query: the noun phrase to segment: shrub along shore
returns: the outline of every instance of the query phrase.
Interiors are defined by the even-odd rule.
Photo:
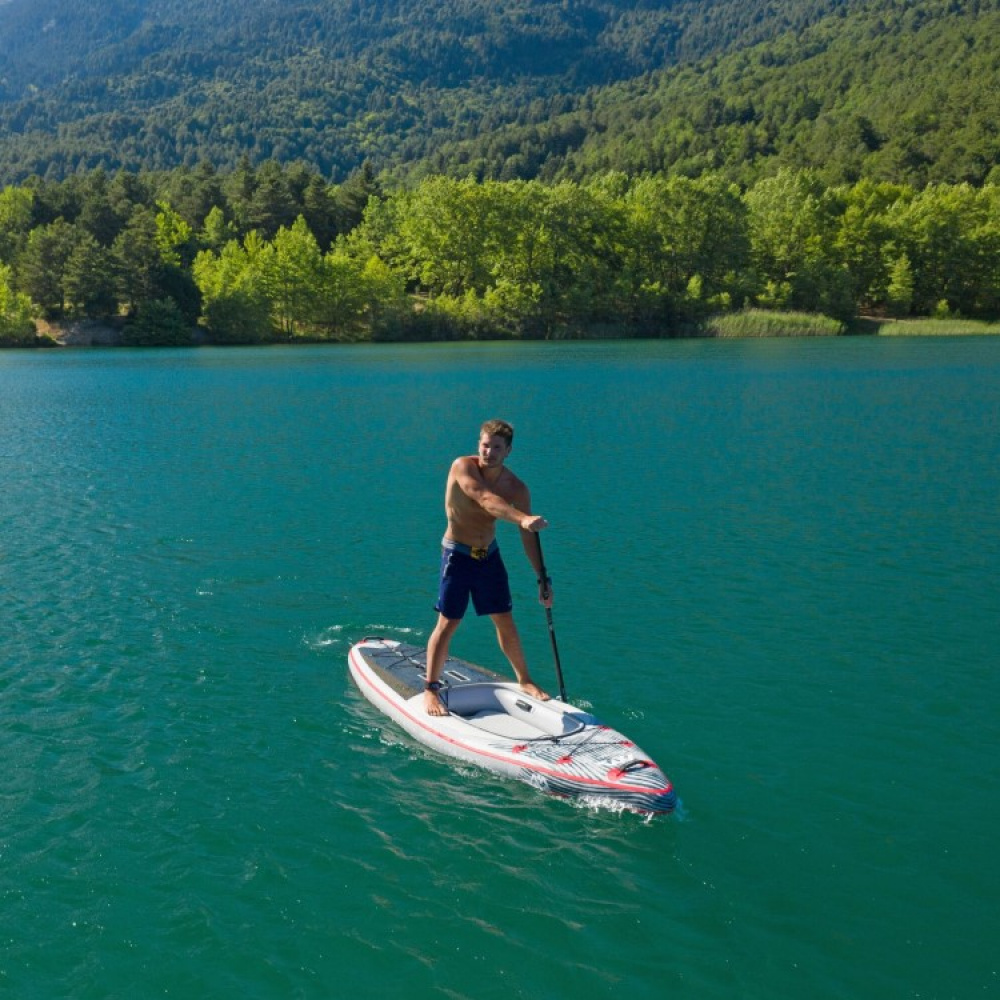
[[[268,163],[221,177],[208,165],[161,174],[90,173],[59,182],[36,180],[0,191],[0,343],[21,346],[43,343],[144,345],[700,336],[723,337],[996,332],[1000,309],[1000,187],[960,185],[909,186],[868,180],[828,189],[813,170],[783,170],[743,191],[720,176],[634,178],[612,172],[583,183],[426,178],[412,187],[386,190],[368,170],[335,187],[303,167]]]

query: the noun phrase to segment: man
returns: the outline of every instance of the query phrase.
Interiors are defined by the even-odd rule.
[[[466,611],[470,597],[478,615],[489,615],[495,626],[500,647],[509,660],[523,692],[544,701],[550,697],[531,680],[512,612],[512,600],[506,570],[494,536],[498,519],[519,525],[524,551],[535,570],[539,585],[539,600],[548,608],[552,603],[550,581],[543,579],[539,545],[534,535],[549,525],[545,518],[532,514],[528,487],[504,464],[512,449],[513,427],[503,420],[489,420],[481,426],[477,455],[459,457],[453,462],[447,479],[445,501],[447,528],[442,543],[441,579],[437,606],[438,620],[428,643],[426,685],[424,702],[426,713],[436,716],[448,714],[440,696],[440,675],[448,655],[449,644]]]

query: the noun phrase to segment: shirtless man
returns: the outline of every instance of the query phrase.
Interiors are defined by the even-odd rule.
[[[539,579],[539,601],[548,608],[552,603],[550,580],[543,580],[539,546],[533,535],[549,525],[544,518],[531,514],[529,488],[503,464],[512,449],[513,427],[502,420],[489,420],[481,426],[478,455],[458,457],[452,464],[447,481],[445,501],[447,528],[442,543],[441,579],[437,606],[438,620],[427,646],[427,669],[424,702],[426,713],[437,716],[449,714],[439,695],[441,672],[448,655],[449,644],[467,608],[470,595],[477,615],[489,615],[495,626],[500,647],[512,666],[521,689],[528,695],[547,701],[548,697],[531,679],[512,614],[512,602],[507,573],[494,537],[497,519],[519,525],[523,548]]]

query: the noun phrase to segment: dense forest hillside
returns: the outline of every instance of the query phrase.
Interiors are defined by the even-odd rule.
[[[756,309],[823,315],[835,332],[861,316],[996,319],[1000,303],[1000,0],[408,0],[156,0],[0,0],[0,345],[36,345],[38,322],[103,323],[133,345],[320,340],[703,335]]]
[[[417,170],[486,177],[528,176],[579,180],[609,168],[630,173],[676,173],[692,176],[715,170],[744,185],[783,167],[815,167],[829,184],[851,183],[861,178],[916,184],[1000,181],[1000,4],[983,0],[923,0],[871,4],[868,9],[839,14],[741,50],[592,91],[565,113],[541,106],[532,120],[470,140],[446,144]]]
[[[300,160],[337,182],[368,160],[377,171],[456,174],[505,179],[581,177],[606,168],[696,174],[718,167],[745,180],[772,157],[793,165],[842,163],[845,180],[862,172],[857,162],[877,153],[877,175],[910,180],[982,180],[996,162],[997,0],[637,0],[239,0],[107,0],[99,6],[79,0],[0,0],[0,183],[17,182],[33,174],[56,179],[90,168],[168,169],[205,160],[228,171],[247,153],[252,162]],[[957,130],[963,152],[948,147]]]

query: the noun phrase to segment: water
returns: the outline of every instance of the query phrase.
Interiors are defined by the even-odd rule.
[[[0,643],[0,994],[19,998],[404,996],[416,998],[968,998],[998,995],[998,916],[1000,560],[1000,339],[854,340],[0,353]],[[555,621],[569,695],[627,732],[662,764],[681,794],[678,814],[655,822],[569,804],[424,753],[359,697],[345,670],[349,643],[371,631],[420,642],[431,629],[443,480],[452,456],[473,449],[480,420],[500,414],[518,428],[510,465],[532,485],[534,508],[552,520],[545,551],[556,589]],[[512,528],[501,526],[523,637],[537,678],[554,688],[547,629]],[[469,620],[455,641],[455,653],[500,669],[489,624]]]

